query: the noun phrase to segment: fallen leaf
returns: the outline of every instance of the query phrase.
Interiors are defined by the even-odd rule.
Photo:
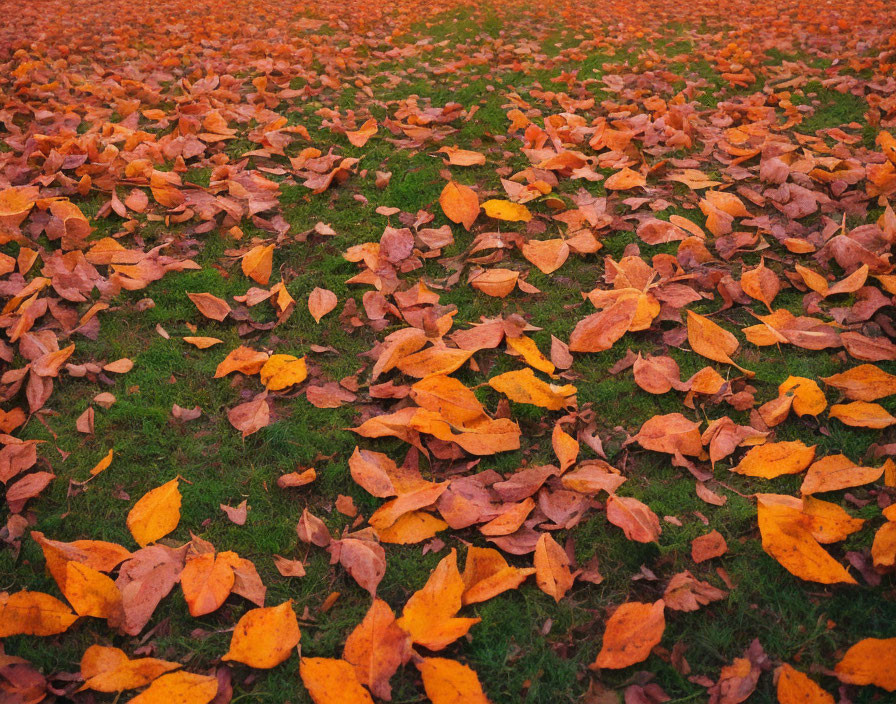
[[[625,603],[616,609],[607,622],[601,649],[595,661],[590,667],[594,669],[620,669],[646,660],[653,648],[660,643],[665,627],[664,609],[666,605],[662,599],[652,604],[633,602]]]
[[[259,669],[271,669],[286,660],[300,640],[300,632],[291,599],[278,606],[252,609],[246,612],[239,620],[234,630],[228,651],[221,659],[225,661],[234,661]]]

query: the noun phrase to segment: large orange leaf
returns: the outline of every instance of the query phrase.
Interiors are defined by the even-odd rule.
[[[883,639],[867,638],[858,642],[847,650],[843,657],[836,665],[834,669],[837,676],[842,682],[860,685],[874,685],[891,692],[896,691],[896,638]]]
[[[606,506],[608,520],[622,529],[629,540],[645,543],[656,541],[661,533],[661,529],[658,517],[647,505],[632,497],[621,497],[611,493],[608,499]]]
[[[258,373],[267,361],[269,356],[267,353],[254,350],[244,346],[239,346],[230,352],[224,360],[217,366],[215,378],[219,378],[227,375],[233,372],[237,371],[243,374],[250,375]]]
[[[843,392],[846,397],[853,400],[871,402],[890,395],[896,394],[896,376],[890,374],[871,364],[863,364],[841,373],[822,378],[824,383]]]
[[[748,376],[753,376],[753,372],[744,369],[735,363],[730,357],[738,350],[739,344],[735,336],[708,318],[689,310],[687,324],[688,341],[694,352],[714,361],[733,365]]]
[[[800,416],[810,415],[817,416],[827,408],[827,401],[823,392],[814,380],[801,377],[789,376],[779,387],[779,395],[793,394],[792,409]]]
[[[811,464],[815,454],[815,445],[807,446],[801,441],[782,441],[784,442],[768,443],[750,448],[739,464],[733,467],[731,471],[748,476],[772,479],[785,474],[797,474],[803,471]]]
[[[466,561],[462,575],[464,586],[462,597],[463,604],[478,603],[489,599],[507,590],[515,589],[530,575],[536,572],[535,568],[518,568],[510,566],[498,550],[470,546],[467,551]]]
[[[410,597],[398,622],[398,626],[409,634],[413,642],[434,651],[442,649],[467,633],[472,626],[479,622],[480,618],[458,618],[454,616],[461,608],[464,583],[457,567],[456,550],[452,549],[449,555],[442,559],[432,573],[424,586]]]
[[[269,245],[258,245],[247,252],[242,258],[241,263],[241,267],[244,274],[262,286],[266,286],[269,282],[272,271],[272,259],[275,246],[273,243]]]
[[[343,660],[324,658],[309,658],[303,657],[300,662],[300,678],[315,704],[374,704],[371,696],[359,681],[351,664]]]
[[[214,699],[218,691],[218,681],[216,677],[180,671],[162,675],[153,681],[145,691],[130,700],[130,704],[207,704]]]
[[[358,682],[368,687],[374,695],[387,701],[391,699],[391,688],[389,680],[410,655],[410,638],[397,624],[395,617],[390,607],[383,600],[375,598],[363,620],[349,635],[346,641],[342,658],[353,666]]]
[[[802,494],[811,494],[837,490],[862,485],[876,481],[882,476],[885,470],[885,466],[875,468],[857,466],[843,454],[837,454],[824,457],[813,463],[810,467],[800,488]]]
[[[172,532],[177,526],[180,520],[181,496],[178,486],[178,480],[176,478],[145,494],[137,501],[128,514],[127,519],[127,527],[138,544],[142,547],[156,541]]]
[[[674,413],[652,417],[645,422],[638,433],[633,439],[646,449],[671,454],[678,454],[690,456],[696,456],[701,454],[703,450],[702,438],[699,428],[700,424],[690,420],[679,413]]]
[[[90,645],[82,656],[80,666],[84,684],[82,688],[108,693],[137,688],[144,686],[166,673],[180,668],[182,664],[153,658],[129,659],[125,652],[114,647]]]
[[[779,704],[835,704],[834,697],[823,689],[806,675],[787,664],[783,664],[776,673],[777,681],[777,695]]]
[[[601,650],[591,668],[596,669],[604,668],[619,669],[644,661],[650,654],[651,650],[660,643],[665,627],[664,609],[666,605],[662,599],[652,604],[636,602],[626,603],[617,608],[607,622]]]
[[[234,630],[228,652],[221,659],[225,661],[236,661],[258,669],[269,669],[275,667],[289,657],[293,649],[299,642],[301,635],[291,599],[278,606],[252,609],[241,617]]]
[[[540,589],[559,602],[572,586],[576,575],[571,572],[569,558],[561,546],[548,533],[543,533],[537,542],[534,553],[534,565],[537,583]]]
[[[47,539],[41,532],[33,531],[30,536],[40,545],[47,563],[47,568],[60,588],[64,593],[67,574],[66,566],[69,561],[75,561],[101,572],[110,572],[119,564],[131,555],[130,551],[119,545],[103,541],[81,540],[68,543]]]
[[[488,382],[491,387],[503,394],[513,401],[519,403],[525,403],[553,410],[559,410],[571,403],[569,398],[576,393],[576,387],[569,384],[561,386],[546,383],[537,378],[531,368],[509,372],[491,378]]]
[[[479,214],[480,208],[478,197],[473,189],[453,181],[449,181],[440,194],[439,201],[443,211],[449,220],[463,225],[468,231]]]
[[[421,675],[427,696],[433,704],[490,704],[490,700],[486,696],[479,681],[477,674],[470,668],[454,660],[442,658],[424,658],[416,664]]]
[[[114,581],[108,576],[81,563],[69,560],[66,564],[66,575],[64,595],[79,616],[88,616],[107,619],[118,614],[122,608],[122,596]]]
[[[876,403],[861,401],[854,401],[846,404],[836,404],[830,407],[829,417],[836,418],[845,424],[854,427],[878,429],[883,429],[896,424],[896,419],[883,407]]]
[[[855,580],[842,565],[832,558],[819,544],[812,534],[808,520],[799,509],[763,500],[761,496],[758,501],[758,521],[763,549],[793,575],[805,580],[827,584],[838,583],[856,584]]]
[[[230,306],[226,301],[209,293],[187,293],[187,295],[203,316],[221,322],[227,317],[231,310]]]
[[[269,357],[259,371],[261,383],[270,391],[280,391],[302,382],[307,378],[308,373],[305,358],[300,358],[287,354],[274,354]]]
[[[202,553],[188,560],[181,575],[180,582],[191,616],[198,617],[211,613],[221,607],[233,588],[235,579],[233,569],[234,561],[239,557],[230,551],[216,554],[212,553]]]
[[[607,350],[629,330],[635,318],[639,305],[639,297],[633,296],[626,296],[621,298],[604,310],[590,315],[578,322],[569,339],[569,350],[573,352],[599,352]]]
[[[30,635],[43,636],[54,635],[66,631],[78,617],[63,603],[54,597],[40,592],[28,591],[21,591],[11,594],[0,592],[0,638],[18,635]]]

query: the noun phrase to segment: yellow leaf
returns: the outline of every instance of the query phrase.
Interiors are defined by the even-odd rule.
[[[178,488],[178,479],[174,479],[152,490],[139,499],[130,511],[127,517],[127,527],[138,544],[143,547],[167,535],[177,527],[180,519],[181,495]]]
[[[307,377],[307,368],[305,357],[300,358],[286,354],[276,354],[271,356],[259,370],[261,383],[270,391],[279,391],[303,382]]]
[[[546,408],[554,411],[559,410],[571,403],[571,398],[576,392],[576,387],[569,384],[561,386],[546,383],[537,378],[530,367],[522,370],[509,372],[493,377],[488,382],[490,386],[515,402],[524,403]]]
[[[482,208],[488,217],[506,221],[516,221],[529,222],[532,218],[532,214],[527,207],[521,204],[505,200],[492,199],[482,203]]]
[[[91,476],[95,476],[102,472],[110,466],[113,459],[114,453],[113,449],[110,449],[106,456],[101,459],[94,468],[93,467],[90,471]]]

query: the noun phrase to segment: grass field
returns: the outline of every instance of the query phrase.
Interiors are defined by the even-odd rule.
[[[295,523],[307,508],[338,537],[355,522],[335,508],[338,496],[350,497],[364,518],[384,503],[354,482],[347,463],[356,446],[385,453],[400,464],[411,446],[396,437],[362,438],[349,429],[402,403],[369,395],[378,341],[409,324],[393,313],[372,322],[361,299],[373,287],[346,283],[362,269],[343,253],[429,213],[431,229],[449,225],[454,243],[398,275],[400,291],[422,281],[455,311],[453,331],[492,316],[523,316],[540,351],[569,336],[593,307],[582,294],[607,285],[607,258],[679,261],[702,295],[687,307],[733,332],[741,344],[734,359],[756,377],[697,355],[687,344],[678,310],[620,338],[608,351],[578,354],[562,382],[575,384],[579,431],[592,415],[608,461],[627,477],[618,493],[649,505],[663,526],[656,542],[631,542],[606,517],[603,497],[593,496],[577,525],[550,532],[581,567],[596,557],[603,582],[580,581],[557,603],[534,580],[461,612],[482,621],[440,654],[471,666],[493,703],[613,702],[631,685],[659,684],[672,702],[709,702],[708,686],[757,638],[770,659],[749,702],[777,702],[772,669],[788,662],[847,703],[893,701],[883,688],[841,685],[831,671],[847,648],[863,638],[896,638],[893,574],[852,585],[827,585],[800,580],[762,550],[754,493],[800,494],[801,474],[764,480],[733,473],[743,448],[714,463],[694,457],[725,505],[709,505],[696,494],[694,477],[671,457],[627,442],[650,417],[677,412],[704,423],[722,416],[748,426],[789,375],[818,380],[862,363],[844,350],[752,345],[741,331],[769,310],[740,291],[727,309],[719,282],[765,263],[785,284],[773,307],[830,321],[865,300],[857,291],[807,307],[807,288],[792,276],[795,261],[839,280],[850,273],[836,262],[791,252],[782,242],[788,236],[809,241],[885,221],[887,185],[872,184],[864,169],[887,162],[874,140],[896,117],[893,93],[893,9],[794,2],[741,9],[730,1],[675,8],[661,3],[438,3],[372,8],[359,4],[120,3],[80,0],[26,11],[0,33],[0,81],[1,190],[37,182],[43,198],[66,197],[78,206],[92,228],[88,244],[110,236],[130,250],[163,249],[198,265],[108,296],[99,287],[83,302],[60,301],[83,315],[96,299],[108,303],[95,336],[66,331],[48,314],[33,325],[76,347],[69,364],[132,359],[131,372],[77,377],[62,371],[42,409],[29,409],[25,391],[4,380],[5,410],[22,407],[29,419],[10,434],[39,442],[35,469],[56,477],[23,511],[29,527],[0,550],[0,591],[33,590],[62,597],[30,530],[59,541],[104,540],[137,550],[125,519],[137,498],[178,476],[183,499],[180,524],[162,543],[181,546],[194,535],[254,562],[272,606],[291,598],[302,630],[301,656],[337,658],[372,599],[324,550],[298,540]],[[101,619],[82,618],[60,635],[3,637],[1,652],[25,658],[75,701],[121,702],[135,692],[76,694],[61,673],[76,673],[86,647],[99,643],[179,662],[194,673],[230,668],[234,702],[311,702],[298,677],[298,653],[269,671],[222,663],[235,622],[253,605],[235,596],[208,616],[191,617],[180,588],[173,589],[138,636],[121,635]],[[480,217],[469,231],[446,217],[438,200],[448,178],[474,188],[480,200],[509,198],[501,181],[533,167],[522,130],[509,131],[513,108],[542,128],[555,114],[644,126],[623,153],[647,175],[647,187],[616,191],[603,186],[621,163],[572,138],[565,122],[538,148],[571,147],[588,155],[592,177],[558,171],[550,193],[527,203],[535,218],[527,224]],[[148,159],[156,173],[179,173],[182,189],[241,197],[238,187],[215,190],[225,163],[278,183],[277,207],[231,221],[220,211],[210,228],[153,198],[144,212],[109,212],[110,185],[152,193],[142,176],[93,170],[93,185],[77,190],[86,167],[51,169],[49,152],[78,155],[93,143],[87,162]],[[507,410],[522,432],[519,451],[420,462],[424,478],[441,481],[489,469],[509,477],[521,467],[555,463],[550,433],[563,412],[505,400],[487,379],[526,366],[500,344],[454,373],[492,414]],[[670,577],[685,570],[729,593],[691,613],[668,610],[662,642],[644,662],[623,669],[591,671],[609,615],[620,603],[660,600]],[[335,408],[317,408],[304,397],[304,386],[270,394],[272,423],[245,438],[229,423],[227,411],[264,390],[256,376],[214,377],[217,364],[239,345],[307,358],[311,383],[346,381],[358,399]],[[650,246],[636,234],[640,215],[678,216],[709,230],[698,190],[664,176],[687,167],[741,195],[754,219],[734,229],[760,238],[724,257],[709,233],[710,262],[688,263],[676,241]],[[555,215],[575,210],[583,192],[606,201],[606,224],[586,227],[602,245],[597,253],[572,255],[555,273],[544,274],[513,249],[470,251],[483,232],[520,232],[527,238],[570,237],[573,227]],[[630,368],[614,369],[629,353],[672,356],[685,379],[710,364],[738,390],[752,386],[754,401],[738,410],[720,398],[701,397],[687,408],[684,393],[649,394],[637,386]],[[790,415],[767,439],[817,445],[816,457],[842,453],[858,464],[882,465],[894,430],[850,427],[828,416]],[[387,569],[376,593],[397,613],[451,548],[491,545],[476,527],[439,532],[440,546],[386,544]],[[235,134],[182,161],[110,137],[117,125],[161,138],[191,114],[203,118],[213,107]],[[848,552],[866,561],[884,508],[896,494],[884,480],[822,495],[868,524],[827,551],[846,566]],[[241,272],[239,256],[258,243],[274,243],[272,286],[282,281],[297,305],[281,322],[268,302],[247,309],[233,300],[257,285]],[[792,146],[790,182],[825,196],[804,216],[779,206],[758,165],[768,154],[760,133]],[[357,160],[346,180],[314,194],[291,161],[309,146]],[[491,297],[467,283],[471,257],[516,271],[540,292]],[[20,262],[29,237],[43,259],[21,281],[32,280],[60,245],[44,232],[32,237],[25,223],[22,237],[4,237],[3,252]],[[871,317],[844,322],[844,328],[887,339],[893,292],[871,277],[866,284],[887,299]],[[275,114],[309,131],[279,149],[262,144],[255,133]],[[409,663],[392,678],[394,703],[426,701],[418,672]],[[186,294],[200,291],[225,299],[239,313],[219,322],[201,316]],[[691,557],[691,541],[712,529],[725,536],[727,553],[698,565]],[[306,303],[317,287],[335,292],[339,306],[316,324]],[[3,372],[30,362],[10,337],[14,316],[6,310]],[[484,154],[483,165],[450,166],[437,151],[446,145]],[[736,127],[758,151],[739,161],[720,145]],[[659,118],[672,105],[688,117],[690,143],[669,141],[675,117]],[[314,467],[319,477],[304,488],[280,489],[278,476]],[[363,147],[354,146],[345,135],[372,117],[380,129]],[[303,561],[306,577],[281,577],[273,555]],[[246,525],[235,525],[220,508],[247,501]],[[182,341],[189,335],[218,337],[223,343],[202,351]],[[27,136],[64,135],[34,157]],[[172,419],[172,405],[203,412],[189,423]],[[94,432],[78,432],[75,419],[95,408]],[[13,271],[2,278],[4,302],[21,287]],[[799,157],[840,176],[813,179]],[[109,468],[82,486],[110,448],[115,456]],[[532,554],[504,555],[513,566],[532,566]],[[203,93],[195,84],[217,74],[227,78]],[[108,409],[93,402],[101,390],[117,399]],[[459,118],[439,122],[450,103],[458,103]],[[821,385],[830,405],[842,400],[836,389]],[[376,381],[415,382],[395,371]],[[896,363],[883,358],[872,363],[896,375]],[[165,118],[135,116],[133,110],[161,110]],[[896,395],[877,402],[896,415]],[[387,184],[376,185],[376,172],[392,172]],[[597,457],[583,442],[579,460]],[[336,235],[313,232],[322,222]]]

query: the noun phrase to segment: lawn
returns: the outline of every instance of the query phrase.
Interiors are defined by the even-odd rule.
[[[892,272],[896,184],[896,11],[885,3],[590,2],[346,2],[48,0],[26,5],[0,2],[0,400],[0,482],[0,702],[356,702],[385,699],[383,685],[345,647],[378,598],[400,619],[367,653],[391,687],[391,701],[448,703],[889,702],[896,696],[896,466],[896,277]],[[289,603],[302,637],[270,666],[227,656],[245,613]],[[113,687],[92,686],[86,651],[176,662],[198,679],[163,692],[157,674]],[[483,601],[470,596],[473,555],[499,557],[514,576]],[[160,571],[125,589],[156,549],[179,561],[166,590]],[[480,620],[436,645],[431,635],[455,615]],[[90,545],[74,541],[107,541],[131,554],[104,565]],[[866,365],[877,368],[870,380],[845,384],[835,376]],[[410,608],[429,589],[432,602],[412,628]],[[277,649],[255,633],[249,648],[259,657]],[[154,489],[176,483],[179,512]],[[631,624],[617,623],[622,605],[643,609]],[[775,447],[792,467],[777,472],[767,456]],[[763,457],[759,472],[744,471],[746,454]],[[700,554],[708,535],[723,539],[721,549]],[[797,443],[814,447],[814,457],[799,465]],[[697,583],[670,591],[684,572]],[[195,580],[209,609],[196,606]]]

